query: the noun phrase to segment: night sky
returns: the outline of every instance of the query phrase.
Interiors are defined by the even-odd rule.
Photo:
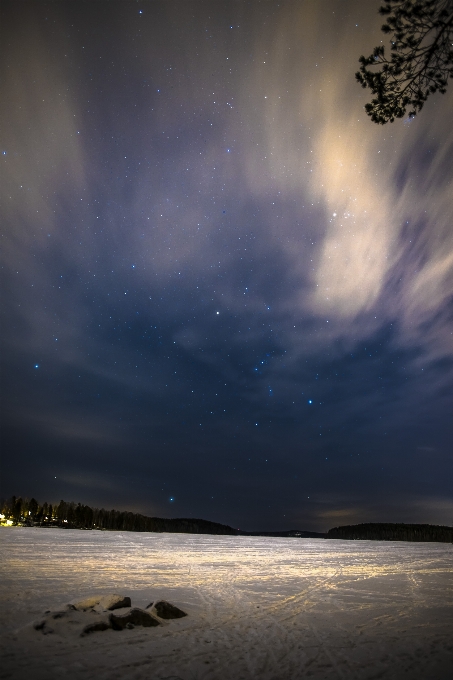
[[[1,176],[2,214],[2,394],[3,442],[1,495],[34,496],[42,502],[73,501],[164,517],[200,517],[246,530],[322,529],[369,520],[453,524],[453,232],[452,228],[453,88],[431,97],[417,118],[377,127],[362,109],[371,96],[354,81],[359,57],[387,38],[380,30],[379,1],[318,0],[197,0],[25,2],[2,0]]]

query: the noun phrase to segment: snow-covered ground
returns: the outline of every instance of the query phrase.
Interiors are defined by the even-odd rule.
[[[1,568],[1,630],[2,662],[0,677],[16,680],[113,679],[130,680],[297,680],[301,678],[359,680],[379,678],[396,679],[451,680],[453,665],[453,545],[434,543],[402,543],[285,538],[225,537],[176,534],[152,534],[21,528],[0,528]],[[188,616],[154,628],[96,632],[88,636],[52,634],[44,635],[29,625],[47,610],[103,592],[131,596],[133,605],[144,607],[152,600],[166,599],[187,612]]]

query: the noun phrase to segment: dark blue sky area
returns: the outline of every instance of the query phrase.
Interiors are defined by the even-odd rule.
[[[453,133],[449,121],[453,95],[435,95],[415,119],[378,127],[363,113],[367,95],[354,80],[358,57],[386,38],[380,31],[379,3],[369,2],[168,2],[2,3],[2,312],[3,457],[1,495],[28,495],[52,502],[64,499],[167,517],[201,517],[247,530],[320,529],[364,521],[395,521],[452,524],[453,233],[451,229]]]

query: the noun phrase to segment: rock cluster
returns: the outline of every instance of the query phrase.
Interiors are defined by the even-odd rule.
[[[56,611],[46,611],[43,618],[33,624],[34,629],[41,632],[45,635],[53,633],[67,634],[76,630],[83,636],[96,632],[112,629],[118,631],[126,629],[131,629],[137,626],[150,627],[162,625],[167,620],[185,617],[186,613],[174,605],[164,600],[152,602],[144,609],[132,607],[130,597],[113,594],[99,596],[94,596],[78,602],[66,605],[63,609]]]

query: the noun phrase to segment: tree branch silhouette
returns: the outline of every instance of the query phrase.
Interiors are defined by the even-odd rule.
[[[453,78],[453,0],[389,0],[379,9],[379,13],[388,18],[380,29],[386,34],[393,34],[391,38],[390,56],[386,56],[385,49],[383,45],[376,46],[369,57],[360,56],[360,69],[355,75],[357,81],[365,88],[370,88],[372,95],[376,95],[365,107],[366,112],[376,124],[384,124],[403,117],[409,107],[408,117],[412,118],[421,110],[429,95],[438,92],[445,93],[449,78]]]

